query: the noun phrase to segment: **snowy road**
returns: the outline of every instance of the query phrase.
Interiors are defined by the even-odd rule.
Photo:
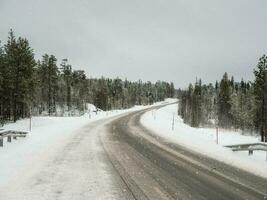
[[[140,116],[146,111],[139,111],[122,118],[118,119],[109,124],[109,129],[112,134],[102,136],[105,149],[117,171],[133,195],[135,199],[217,199],[250,199],[265,199],[267,192],[267,180],[238,169],[219,162],[197,154],[185,148],[166,141],[162,138],[157,137],[146,129],[140,124]]]
[[[47,156],[47,150],[43,158],[37,158],[29,163],[29,166],[25,167],[18,172],[14,171],[13,181],[11,181],[4,187],[0,188],[0,200],[30,200],[34,199],[39,200],[63,200],[106,199],[130,199],[131,195],[126,189],[126,187],[117,176],[112,165],[109,161],[100,140],[100,133],[104,131],[104,125],[115,118],[105,119],[90,123],[90,124],[84,127],[77,132],[60,143],[60,146],[53,150]]]
[[[38,199],[42,200],[97,199],[212,199],[264,199],[264,194],[267,194],[267,180],[199,155],[177,145],[167,142],[151,133],[140,124],[140,116],[148,110],[143,110],[93,122],[81,129],[63,142],[39,163],[35,162],[26,169],[17,172],[13,179],[7,186],[0,188],[0,199],[7,200],[18,199],[23,200]]]

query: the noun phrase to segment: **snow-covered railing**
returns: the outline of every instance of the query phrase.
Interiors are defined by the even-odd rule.
[[[251,155],[254,153],[252,152],[258,150],[262,151],[266,151],[267,153],[267,144],[265,143],[258,142],[258,143],[241,144],[231,145],[224,146],[232,149],[232,151],[248,151],[248,154]]]
[[[27,132],[20,131],[6,130],[1,130],[0,133],[0,147],[3,147],[3,142],[5,137],[7,137],[7,142],[11,142],[12,140],[12,136],[13,138],[13,139],[17,139],[17,137],[27,137],[25,136],[29,133]]]

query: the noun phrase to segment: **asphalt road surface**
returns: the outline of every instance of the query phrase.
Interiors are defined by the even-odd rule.
[[[140,124],[140,116],[147,111],[138,111],[112,121],[106,125],[107,131],[101,135],[102,144],[110,162],[115,170],[114,170],[124,186],[125,196],[120,198],[131,199],[199,199],[209,199],[213,200],[228,199],[234,200],[243,199],[267,199],[267,180],[246,172],[200,155],[184,147],[174,144],[156,136]]]
[[[116,199],[120,200],[171,199],[209,199],[214,200],[227,199],[231,200],[246,199],[250,200],[257,199],[264,199],[267,193],[267,180],[200,155],[192,150],[177,145],[156,136],[140,124],[140,118],[147,109],[93,122],[82,128],[50,149],[46,149],[43,154],[31,159],[27,167],[15,173],[13,182],[0,189],[0,200],[30,200],[34,199],[43,200],[107,200]]]

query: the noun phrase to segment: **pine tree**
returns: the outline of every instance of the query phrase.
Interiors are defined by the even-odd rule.
[[[98,86],[95,93],[95,97],[94,104],[99,108],[104,109],[102,110],[107,110],[108,106],[108,90],[107,83],[103,77],[102,78],[98,80]]]
[[[192,119],[191,126],[195,127],[199,127],[201,121],[202,115],[201,105],[202,101],[202,84],[201,80],[197,81],[196,81],[193,93],[192,102]]]
[[[220,83],[220,86],[218,98],[218,122],[220,126],[226,128],[230,126],[231,124],[231,116],[230,112],[231,106],[230,102],[231,90],[231,86],[230,82],[228,78],[228,74],[226,73],[225,73]]]
[[[39,94],[40,108],[39,113],[42,113],[43,111],[47,111],[49,116],[50,115],[55,114],[56,110],[56,103],[58,99],[58,93],[59,85],[58,81],[59,77],[59,71],[57,66],[56,63],[57,60],[54,55],[48,56],[50,55],[45,54],[42,59],[42,62],[37,65],[38,83]]]
[[[261,141],[267,141],[267,56],[263,55],[259,60],[259,61],[255,70],[254,69],[255,80],[254,84],[256,100],[257,110],[256,108],[256,113],[254,121],[257,129],[260,130],[261,136]]]
[[[72,82],[73,91],[72,98],[72,103],[75,107],[80,113],[83,113],[85,109],[85,102],[87,101],[87,97],[88,89],[86,77],[85,72],[82,70],[74,70],[72,76],[73,81]]]
[[[170,92],[169,97],[172,98],[175,96],[175,88],[173,82],[171,82],[170,85]]]
[[[69,112],[78,110],[81,114],[85,109],[86,102],[94,103],[102,109],[105,110],[116,108],[128,108],[137,104],[151,104],[156,101],[161,101],[168,97],[172,97],[176,94],[173,83],[158,81],[155,83],[138,81],[138,82],[123,81],[119,78],[113,79],[105,79],[87,78],[83,70],[76,70],[72,71],[72,66],[67,63],[67,59],[63,59],[60,72],[57,66],[57,60],[55,56],[45,54],[41,61],[35,62],[33,51],[26,39],[19,37],[17,40],[11,29],[7,42],[2,49],[0,45],[0,113],[1,121],[8,120],[16,120],[20,118],[28,117],[32,112],[37,115],[44,114],[53,115],[57,115],[58,108],[61,108],[61,115],[64,115],[65,108],[67,107]],[[193,107],[190,104],[190,109]]]
[[[12,62],[14,66],[15,61],[14,57],[11,53],[11,49],[15,49],[16,47],[16,40],[12,30],[9,33],[9,35],[7,43],[4,47],[3,51],[3,64],[1,68],[2,78],[2,85],[1,90],[2,88],[1,103],[2,111],[1,115],[2,115],[4,120],[11,120],[12,114],[12,90],[13,92],[12,71],[13,69]]]
[[[0,123],[3,124],[4,122],[4,118],[3,113],[4,109],[3,104],[4,99],[3,96],[4,92],[3,94],[3,90],[4,84],[3,86],[4,80],[4,75],[3,71],[4,67],[4,53],[3,49],[1,45],[1,40],[0,43]]]
[[[9,38],[7,44],[5,45],[6,61],[6,67],[8,68],[7,72],[10,77],[11,84],[10,88],[11,94],[12,95],[8,97],[11,98],[12,106],[12,110],[13,120],[15,121],[21,117],[29,116],[30,109],[32,102],[31,96],[33,87],[33,78],[35,63],[33,51],[29,45],[28,40],[20,37],[16,40],[12,30],[11,30],[9,34]]]
[[[63,78],[66,84],[66,98],[68,110],[69,112],[71,109],[71,93],[72,77],[72,66],[66,62],[68,62],[68,60],[67,59],[63,59],[61,65],[61,67]]]
[[[239,85],[239,89],[231,96],[230,104],[231,102],[231,108],[230,112],[232,116],[233,120],[232,118],[235,128],[238,128],[242,130],[252,130],[254,125],[253,122],[254,113],[255,109],[255,99],[253,94],[253,90],[249,89],[247,89],[247,85],[242,79]]]
[[[209,125],[213,122],[216,117],[215,115],[216,113],[215,104],[216,106],[215,101],[216,95],[214,86],[211,83],[207,85],[204,84],[202,87],[201,92],[201,118],[200,123],[204,125]]]

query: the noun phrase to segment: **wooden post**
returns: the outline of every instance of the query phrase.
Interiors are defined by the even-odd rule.
[[[11,142],[12,138],[11,139],[11,135],[8,135],[7,140],[7,142]]]
[[[218,133],[219,135],[218,130],[218,125],[216,128],[216,144],[220,143],[219,142],[219,136]]]
[[[0,138],[0,147],[3,147],[3,138]]]
[[[32,119],[30,115],[29,124],[29,130],[31,133],[32,125]]]
[[[32,128],[32,110],[30,105],[30,109],[29,116],[30,114],[29,119],[29,132],[31,132]]]
[[[172,132],[174,129],[174,121],[175,113],[173,113],[172,126]]]

